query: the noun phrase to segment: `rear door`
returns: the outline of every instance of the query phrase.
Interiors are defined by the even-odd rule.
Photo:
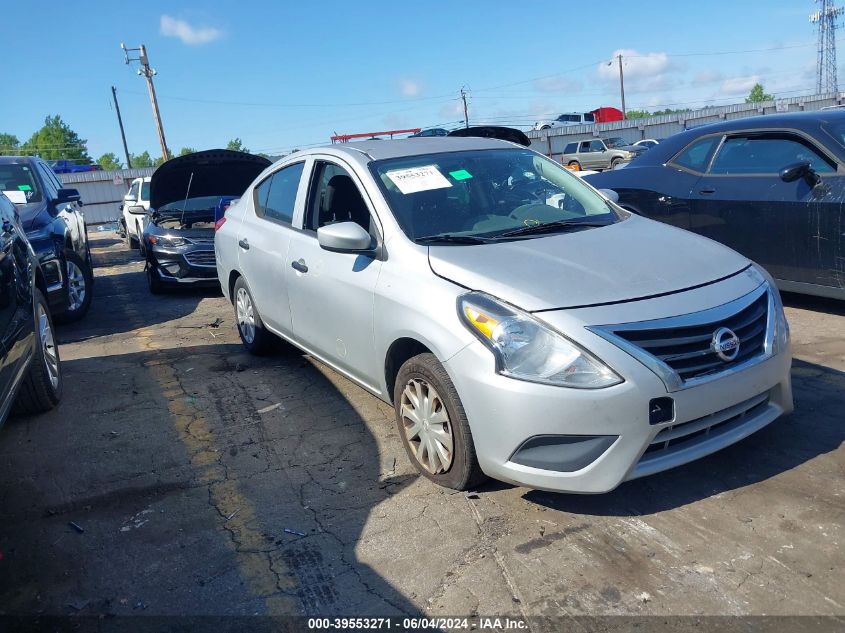
[[[776,278],[790,281],[829,284],[836,242],[824,234],[822,227],[828,216],[840,214],[843,176],[837,174],[837,162],[809,138],[793,131],[766,131],[728,134],[724,137],[711,161],[707,173],[700,178],[693,191],[692,230],[729,246],[761,264]],[[814,188],[803,178],[785,183],[778,175],[783,168],[801,161],[808,161],[823,181]]]
[[[379,370],[374,351],[374,291],[382,263],[369,255],[331,252],[319,247],[316,229],[331,223],[350,221],[356,222],[370,232],[375,243],[379,238],[380,229],[369,198],[360,180],[349,165],[332,156],[315,159],[301,231],[296,232],[292,237],[285,270],[290,301],[294,336],[300,344],[371,387],[376,388],[375,377]]]
[[[292,220],[304,197],[303,173],[306,173],[306,161],[299,161],[284,166],[264,178],[255,188],[237,235],[238,265],[250,289],[262,320],[274,330],[288,336],[292,334],[285,265],[291,238],[295,231],[292,227]]]

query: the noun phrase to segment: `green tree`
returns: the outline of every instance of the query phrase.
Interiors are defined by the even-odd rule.
[[[189,147],[182,147],[178,155],[183,156],[188,154],[195,153],[197,150],[193,148]]]
[[[237,151],[242,152],[249,153],[249,149],[243,146],[242,140],[238,136],[228,142],[226,149],[233,151]]]
[[[0,133],[0,155],[12,155],[18,153],[20,150],[20,141],[15,135],[6,133]]]
[[[60,159],[72,160],[81,164],[91,162],[87,149],[87,141],[83,139],[64,122],[59,115],[45,117],[44,126],[34,133],[30,139],[21,147],[25,154],[38,155],[47,160]]]
[[[106,171],[113,171],[122,169],[123,165],[115,154],[110,152],[102,155],[96,162]]]
[[[642,118],[646,118],[652,116],[652,113],[646,110],[628,110],[626,113],[626,118],[629,120],[633,120]]]
[[[763,85],[759,83],[756,83],[751,90],[748,96],[745,100],[746,103],[756,103],[774,100],[774,96],[770,94],[765,93]]]
[[[158,157],[152,160],[152,166],[156,168],[163,164],[163,163],[167,161],[162,157]]]
[[[138,155],[131,155],[131,161],[133,168],[142,168],[153,167],[153,160],[150,155],[148,151],[144,151],[144,152]]]

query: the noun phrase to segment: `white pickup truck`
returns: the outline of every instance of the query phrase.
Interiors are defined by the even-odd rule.
[[[145,216],[149,212],[150,204],[150,177],[143,177],[134,179],[127,194],[125,195],[121,206],[122,216],[120,220],[121,230],[126,240],[127,245],[131,248],[138,248],[142,246],[141,239],[143,233]],[[143,207],[143,213],[138,209]]]

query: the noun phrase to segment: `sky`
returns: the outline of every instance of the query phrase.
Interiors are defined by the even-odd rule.
[[[774,96],[790,97],[815,92],[816,33],[807,16],[816,9],[813,0],[765,0],[634,3],[614,0],[590,3],[538,1],[390,2],[381,0],[300,2],[266,1],[145,2],[139,5],[101,1],[58,3],[35,0],[4,5],[4,33],[0,41],[0,65],[6,82],[0,102],[0,130],[26,141],[48,115],[59,114],[88,144],[89,153],[95,158],[108,151],[124,156],[110,88],[116,86],[130,152],[161,155],[145,83],[135,63],[126,66],[120,44],[147,46],[169,150],[219,148],[236,136],[252,151],[278,155],[293,149],[328,143],[332,134],[371,132],[412,127],[456,127],[464,122],[459,90],[466,89],[470,121],[526,126],[545,116],[606,106],[620,107],[618,66],[610,62],[622,53],[627,109],[691,108],[741,102],[758,80]]]

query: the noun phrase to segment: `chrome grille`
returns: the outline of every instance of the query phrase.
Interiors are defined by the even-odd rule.
[[[645,451],[643,460],[655,454],[683,448],[738,427],[754,419],[769,404],[769,393],[766,392],[755,397],[715,413],[693,420],[678,424],[668,426],[659,431]]]
[[[192,266],[199,266],[214,267],[216,266],[215,253],[213,250],[194,250],[184,254],[184,256],[188,264]]]

